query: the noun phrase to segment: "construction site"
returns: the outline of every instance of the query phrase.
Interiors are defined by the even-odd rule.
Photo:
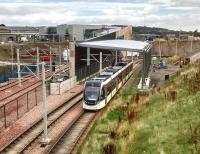
[[[117,153],[118,145],[117,134],[117,129],[121,127],[120,123],[125,121],[126,117],[128,122],[136,121],[139,119],[136,114],[141,109],[138,104],[146,105],[143,101],[155,93],[160,93],[165,84],[179,74],[181,70],[191,65],[197,66],[200,56],[200,41],[192,39],[188,40],[165,40],[158,38],[152,41],[147,40],[145,41],[135,40],[135,32],[132,26],[79,25],[68,25],[64,24],[56,27],[41,27],[37,28],[33,27],[14,27],[0,26],[0,131],[0,153],[10,154],[17,153],[91,153]],[[99,103],[105,99],[105,107],[101,111],[88,107],[89,105],[94,106],[98,104],[90,104],[93,100],[86,101],[86,85],[95,80],[103,84],[112,72],[114,72],[111,76],[111,80],[107,85],[97,86],[102,88],[101,96],[98,97]],[[108,131],[102,121],[102,133],[100,126],[96,123],[106,117],[106,111],[112,111],[116,107],[114,102],[118,97],[122,98],[120,106],[120,113],[126,114],[125,118],[117,115],[116,120],[117,122],[107,121],[109,126]],[[96,130],[100,132],[99,134],[89,133],[92,137],[99,135],[105,137],[105,133],[109,136],[106,140],[107,145],[101,144],[101,137],[99,141],[100,149],[96,150],[94,146],[91,147],[92,151],[90,151],[88,145],[92,144],[93,140],[86,134],[91,131]],[[177,91],[172,90],[168,94],[166,100],[171,99],[176,100]],[[126,91],[131,87],[137,88],[137,93],[125,96]],[[199,151],[199,139],[197,139],[197,154]],[[119,76],[114,76],[115,72],[120,71]],[[132,106],[126,101],[135,102]],[[128,152],[123,148],[119,146],[123,152]],[[110,100],[110,104],[106,105]]]

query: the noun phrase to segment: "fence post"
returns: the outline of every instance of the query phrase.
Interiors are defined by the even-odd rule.
[[[28,98],[28,93],[30,92],[27,92],[27,111],[29,111]]]
[[[59,83],[59,96],[61,94],[60,85],[62,83]]]
[[[39,67],[39,63],[40,59],[39,56],[40,58],[39,52],[39,48],[37,46],[36,50],[37,54],[37,69],[36,67],[37,71],[37,75],[38,79],[40,74],[38,73],[40,72]]]
[[[5,105],[4,106],[4,123],[5,129],[7,127],[6,116]]]
[[[19,117],[19,109],[18,98],[17,99],[17,120]]]
[[[35,93],[36,105],[37,107],[37,86],[35,89]]]

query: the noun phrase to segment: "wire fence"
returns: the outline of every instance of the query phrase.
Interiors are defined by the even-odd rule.
[[[23,93],[20,95],[18,97],[6,102],[1,102],[0,107],[0,131],[1,131],[9,126],[15,121],[21,117],[26,113],[32,109],[34,107],[39,104],[42,100],[41,84],[39,85],[24,93]],[[49,95],[49,91],[47,89],[47,95]]]

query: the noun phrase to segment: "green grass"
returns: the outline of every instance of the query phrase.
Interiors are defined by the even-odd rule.
[[[186,68],[178,75],[168,82],[166,87],[159,92],[157,92],[152,95],[144,97],[143,96],[139,105],[133,104],[131,100],[131,96],[137,93],[137,90],[133,87],[135,80],[133,82],[131,87],[123,92],[115,99],[110,104],[107,109],[103,110],[99,119],[97,120],[78,151],[78,153],[88,154],[89,153],[103,153],[103,149],[106,145],[111,143],[115,145],[117,153],[136,154],[196,154],[200,153],[200,84],[199,79],[195,77],[196,72],[198,72],[199,65],[193,65]],[[177,97],[175,101],[165,99],[165,95],[170,90],[177,91]],[[132,110],[134,110],[137,114],[137,118],[132,121],[128,121],[127,112]],[[110,135],[113,130],[116,134],[117,138],[111,139]],[[125,112],[123,109],[124,103],[129,104]],[[184,74],[187,74],[187,80],[183,81]],[[193,85],[197,87],[196,89],[192,89]],[[116,103],[118,105],[110,105]],[[193,92],[191,94],[191,88]]]

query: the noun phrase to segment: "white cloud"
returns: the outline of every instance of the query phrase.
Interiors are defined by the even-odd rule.
[[[127,3],[117,2],[87,2],[89,1],[81,2],[69,2],[47,3],[0,3],[0,23],[3,23],[7,25],[30,25],[34,26],[47,25],[56,25],[65,23],[70,24],[76,23],[77,24],[130,24],[136,26],[144,24],[144,18],[146,26],[164,27],[167,28],[191,30],[198,28],[200,29],[200,22],[198,16],[200,15],[199,6],[194,4],[199,2],[194,0],[188,5],[178,5],[182,2],[187,0],[166,0],[163,2],[156,0],[149,0],[148,3],[130,3],[131,0],[126,0]]]

